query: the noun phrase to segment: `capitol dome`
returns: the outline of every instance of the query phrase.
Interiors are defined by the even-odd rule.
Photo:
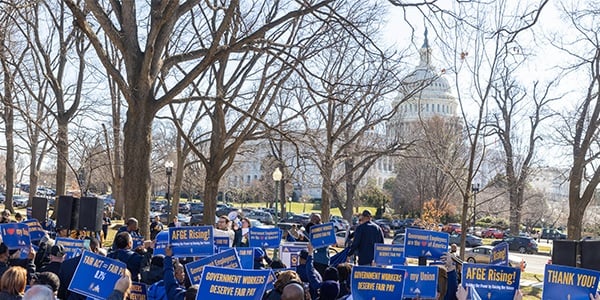
[[[418,120],[419,118],[429,118],[437,115],[443,117],[456,117],[458,104],[455,98],[452,94],[451,87],[448,81],[444,76],[444,72],[435,68],[432,64],[431,53],[432,51],[429,45],[427,34],[427,30],[425,30],[425,39],[423,45],[419,50],[420,56],[420,61],[418,66],[407,76],[402,80],[401,89],[398,96],[393,103],[397,105],[400,101],[404,102],[399,106],[400,110],[399,122],[408,122]]]

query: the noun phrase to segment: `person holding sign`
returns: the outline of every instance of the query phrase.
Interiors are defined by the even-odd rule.
[[[139,275],[142,269],[149,264],[152,254],[151,241],[145,241],[143,247],[135,252],[131,250],[133,243],[131,235],[127,232],[122,232],[116,235],[115,242],[116,250],[108,254],[107,257],[119,260],[127,264],[127,269],[131,272],[133,281],[140,281]]]
[[[354,237],[348,256],[352,255],[356,252],[358,252],[358,265],[371,265],[374,259],[374,249],[376,243],[384,243],[384,233],[378,225],[371,221],[372,216],[370,210],[364,210],[361,215],[360,224],[356,229],[354,233]]]
[[[167,299],[174,299],[178,300],[186,298],[186,289],[177,283],[173,265],[173,249],[168,245],[165,249],[164,270],[164,285],[167,295]],[[195,294],[193,298],[195,300]]]
[[[329,265],[330,256],[329,255],[329,246],[326,247],[318,248],[314,254],[314,266],[321,276],[323,276],[325,270]],[[312,213],[310,217],[311,222],[309,222],[306,226],[307,237],[308,235],[310,238],[311,227],[314,225],[322,224],[321,217],[318,213]]]

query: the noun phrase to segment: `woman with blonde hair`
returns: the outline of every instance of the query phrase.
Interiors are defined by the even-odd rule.
[[[23,299],[23,296],[27,282],[27,273],[26,269],[18,266],[14,266],[7,269],[0,279],[0,299],[7,300],[16,300]]]

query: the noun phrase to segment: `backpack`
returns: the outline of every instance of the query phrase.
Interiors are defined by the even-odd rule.
[[[163,279],[149,286],[147,293],[147,300],[168,300],[166,292]]]

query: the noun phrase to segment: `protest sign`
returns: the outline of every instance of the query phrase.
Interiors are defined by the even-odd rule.
[[[58,237],[55,239],[55,243],[59,245],[62,245],[65,250],[65,259],[68,259],[81,255],[85,247],[84,240],[75,239],[62,237]]]
[[[29,229],[30,240],[33,241],[38,241],[42,239],[46,234],[46,233],[37,219],[29,219],[23,222],[23,223],[27,225]]]
[[[598,287],[598,279],[600,275],[600,272],[586,269],[556,265],[547,264],[545,268],[542,299],[547,300],[565,299],[576,300],[590,299],[589,294],[595,295]]]
[[[477,300],[478,299],[512,299],[519,287],[520,277],[520,269],[504,266],[499,266],[483,264],[467,264],[463,264],[462,275],[462,283],[463,287],[469,287],[469,291],[467,299]]]
[[[438,267],[432,266],[405,266],[403,267],[407,272],[404,285],[403,296],[405,298],[432,299],[435,299],[437,295],[438,273]]]
[[[279,251],[281,261],[286,265],[291,267],[295,267],[299,265],[299,254],[301,250],[307,250],[307,246],[308,246],[306,242],[286,242],[281,245]]]
[[[126,266],[123,262],[99,255],[86,250],[83,253],[68,288],[70,291],[95,299],[107,299],[113,290],[116,282],[125,272]]]
[[[250,247],[237,247],[239,248],[235,248],[237,252],[239,260],[240,260],[241,268],[246,269],[254,269],[254,248]]]
[[[127,299],[130,300],[146,300],[147,298],[147,288],[146,284],[137,282],[132,282],[131,289],[130,287],[130,292]]]
[[[27,225],[23,223],[9,223],[0,225],[0,230],[2,237],[2,242],[6,245],[8,249],[13,250],[20,250],[20,258],[27,258],[31,246],[31,242],[29,234],[29,230]]]
[[[448,241],[449,237],[447,233],[444,232],[430,231],[411,228],[407,228],[405,238],[405,257],[410,257],[414,258],[425,257],[429,259],[440,259],[443,253],[448,252]]]
[[[377,265],[404,265],[406,260],[404,256],[404,245],[396,244],[386,244],[376,243],[374,250],[374,260]]]
[[[187,227],[173,227],[169,228],[169,243],[172,248],[174,257],[182,257],[205,256],[213,255],[214,253],[213,226],[189,226]]]
[[[280,246],[281,240],[281,231],[278,227],[272,228],[262,228],[252,227],[249,231],[249,246],[252,247],[276,248]]]
[[[358,266],[354,266],[352,270],[351,287],[351,293],[354,300],[377,300],[398,299],[402,299],[404,283],[405,283],[405,269],[391,269],[374,267]]]
[[[504,242],[502,242],[496,246],[491,250],[490,257],[490,264],[494,265],[509,266],[509,247],[508,243]]]
[[[260,300],[265,290],[265,285],[271,270],[249,270],[225,268],[210,266],[206,266],[202,273],[202,277],[196,298],[196,300],[214,299],[225,300]]]
[[[214,266],[228,268],[233,268],[240,269],[241,265],[235,249],[230,249],[220,253],[192,262],[186,264],[185,267],[187,271],[187,274],[192,284],[198,284],[202,276],[202,272],[205,266]]]
[[[158,233],[155,238],[155,244],[154,248],[153,255],[166,255],[165,250],[168,244],[169,238],[169,231],[164,230]]]
[[[136,250],[135,249],[141,246],[143,246],[144,240],[144,238],[140,236],[132,236],[132,249]]]
[[[321,224],[314,225],[310,227],[310,242],[312,246],[316,249],[326,247],[332,245],[336,243],[336,239],[334,227],[333,223],[329,223]]]
[[[218,248],[229,247],[229,237],[217,236],[214,237],[215,246]]]

